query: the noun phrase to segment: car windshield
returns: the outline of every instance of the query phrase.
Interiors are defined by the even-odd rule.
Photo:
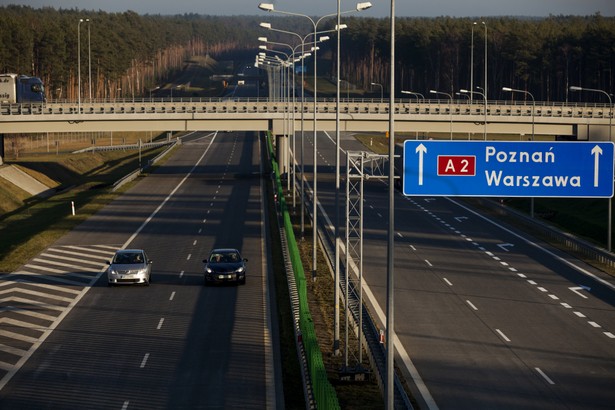
[[[144,258],[142,253],[138,252],[122,252],[124,253],[119,253],[115,255],[114,262],[116,264],[139,264],[144,262]]]
[[[215,263],[235,263],[240,261],[239,253],[235,252],[216,252],[211,254],[209,261]]]

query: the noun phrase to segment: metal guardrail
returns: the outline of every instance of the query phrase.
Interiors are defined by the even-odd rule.
[[[153,165],[169,153],[172,148],[182,140],[171,141],[156,143],[152,143],[142,144],[142,147],[149,145],[147,148],[159,147],[160,146],[169,145],[169,147],[158,155],[149,161],[144,167],[140,168],[121,178],[112,185],[112,192],[115,191],[125,184],[134,180],[140,175],[142,171]],[[129,144],[131,145],[121,146],[123,148],[115,148],[119,146],[110,146],[113,150],[120,149],[138,149],[138,144]],[[74,153],[85,152],[89,149],[95,151],[97,147],[89,147],[88,149],[76,151]],[[105,148],[104,146],[99,148]]]

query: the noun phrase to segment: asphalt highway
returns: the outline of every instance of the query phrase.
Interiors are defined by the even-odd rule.
[[[396,191],[395,206],[395,304],[396,362],[403,370],[423,408],[458,409],[586,409],[613,408],[615,397],[615,286],[612,278],[578,260],[518,231],[514,227],[490,220],[458,200],[441,197],[404,197]],[[386,309],[388,187],[384,182],[372,180],[365,183],[363,273],[365,280],[365,291],[379,327],[384,328]],[[334,169],[335,159],[334,134],[318,136],[319,162],[318,198],[329,219],[335,222],[334,191]],[[364,150],[349,134],[342,134],[342,149]],[[311,154],[307,155],[309,163],[306,169],[307,180],[312,181]],[[345,203],[343,178],[341,212],[343,219]],[[341,155],[342,177],[345,176],[345,153]],[[319,217],[323,228],[326,220],[320,212]],[[313,146],[309,142],[305,147],[310,154]],[[342,239],[345,234],[342,221]]]
[[[18,307],[1,311],[4,324],[0,333],[0,367],[3,371],[0,394],[0,409],[75,409],[80,408],[115,409],[248,408],[256,409],[283,407],[278,358],[272,336],[275,324],[270,316],[269,267],[262,194],[261,148],[257,137],[250,133],[195,133],[161,166],[72,232],[2,282],[0,286],[28,299]],[[114,250],[122,248],[143,248],[154,261],[151,286],[108,286],[103,271]],[[212,247],[236,247],[248,261],[247,284],[242,286],[203,286],[202,261]]]

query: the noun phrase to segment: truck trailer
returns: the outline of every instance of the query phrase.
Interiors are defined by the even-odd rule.
[[[44,85],[40,78],[8,73],[9,74],[0,74],[0,104],[31,103],[41,103],[45,102]]]

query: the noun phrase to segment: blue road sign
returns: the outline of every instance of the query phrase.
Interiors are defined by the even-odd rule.
[[[614,164],[614,144],[610,142],[507,142],[485,141],[436,141],[406,140],[404,146],[403,194],[410,196],[462,196],[517,197],[549,197],[608,198],[613,196]]]

